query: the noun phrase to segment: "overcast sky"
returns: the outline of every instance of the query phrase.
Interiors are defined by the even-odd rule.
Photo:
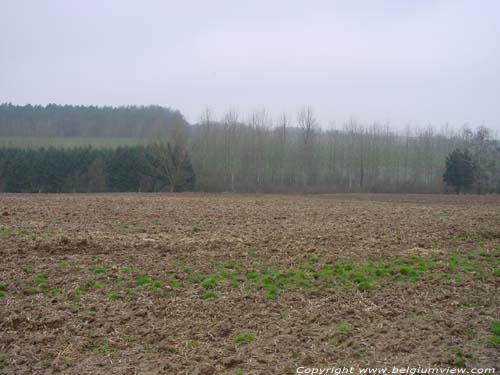
[[[500,0],[443,1],[352,1],[202,0],[198,1],[50,0],[0,0],[0,102],[43,104],[49,103],[99,105],[158,104],[179,109],[190,122],[196,122],[203,108],[210,105],[219,116],[230,107],[245,113],[265,107],[273,117],[284,111],[293,117],[301,105],[311,105],[322,125],[339,124],[352,119],[366,123],[389,122],[395,126],[432,123],[439,126],[448,122],[454,126],[484,124],[496,130],[500,130]]]

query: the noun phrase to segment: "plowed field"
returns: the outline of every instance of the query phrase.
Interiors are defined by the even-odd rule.
[[[298,366],[375,366],[500,367],[500,197],[399,195],[266,196],[190,194],[0,195],[0,374],[294,374]]]

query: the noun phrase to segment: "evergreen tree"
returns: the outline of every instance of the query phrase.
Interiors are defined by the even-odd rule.
[[[449,185],[453,185],[457,194],[458,194],[469,189],[474,182],[474,165],[471,154],[466,150],[455,149],[446,159],[446,169],[442,179]]]
[[[36,149],[0,148],[0,191],[11,192],[36,193],[92,192],[102,192],[106,191],[117,192],[159,191],[169,185],[170,191],[179,191],[192,190],[194,186],[194,173],[187,149],[178,144],[173,145],[168,143],[160,147],[151,146],[119,147],[115,149],[107,149],[97,150],[90,147],[65,149],[61,148]]]

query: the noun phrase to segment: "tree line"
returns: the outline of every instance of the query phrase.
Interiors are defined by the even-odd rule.
[[[368,126],[352,121],[337,129],[321,129],[310,107],[303,107],[294,118],[284,115],[275,121],[264,111],[258,111],[242,119],[236,111],[228,111],[217,119],[210,110],[206,110],[191,133],[191,151],[198,189],[205,191],[326,193],[333,192],[384,192],[441,193],[448,189],[443,177],[446,157],[455,149],[469,147],[476,133],[466,129],[461,131],[445,128],[438,131],[431,126],[397,131],[386,124],[373,124]],[[483,190],[490,191],[500,189],[492,179]],[[488,142],[498,145],[488,134]],[[487,160],[495,160],[493,151]],[[476,145],[477,149],[484,149],[483,145]]]
[[[500,192],[500,145],[486,128],[457,131],[447,127],[438,131],[431,126],[397,131],[386,124],[373,124],[368,126],[352,121],[339,128],[322,129],[310,107],[303,107],[293,118],[284,114],[273,120],[265,110],[257,111],[245,117],[231,109],[217,119],[209,108],[204,111],[198,123],[191,126],[184,121],[173,122],[156,133],[149,133],[157,140],[145,146],[111,148],[99,150],[90,147],[66,149],[25,149],[5,148],[0,150],[0,188],[4,191],[56,192],[77,191],[152,191],[192,189],[200,191],[325,193],[338,192],[394,192],[439,193],[451,190],[457,191],[456,176],[463,172],[449,167],[459,152],[462,157],[470,157],[473,170],[470,179],[465,172],[465,182],[458,182],[458,192]],[[101,133],[107,133],[106,123],[100,123]]]
[[[22,106],[5,103],[0,105],[0,136],[35,137],[128,137],[147,138],[156,137],[160,134],[164,135],[172,128],[179,126],[188,126],[187,122],[179,111],[159,106],[136,106],[114,107],[81,106],[49,104],[45,106],[37,105],[26,105]]]
[[[193,169],[188,155],[180,149],[161,142],[157,142],[146,146],[124,147],[104,149],[95,149],[91,147],[77,148],[44,148],[36,149],[0,148],[0,191],[9,192],[36,193],[93,192],[134,192],[175,191],[192,190],[195,182]]]

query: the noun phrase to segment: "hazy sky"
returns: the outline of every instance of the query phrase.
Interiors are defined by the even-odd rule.
[[[364,122],[389,122],[395,126],[432,123],[439,126],[447,122],[458,127],[467,122],[473,125],[482,124],[500,130],[500,0],[442,1],[352,1],[202,0],[198,1],[50,0],[0,0],[0,102],[43,104],[92,104],[103,105],[158,104],[181,110],[189,121],[196,122],[203,108],[210,105],[219,116],[230,107],[245,113],[265,107],[274,116],[283,111],[294,117],[298,107],[310,104],[324,127],[353,119]]]

